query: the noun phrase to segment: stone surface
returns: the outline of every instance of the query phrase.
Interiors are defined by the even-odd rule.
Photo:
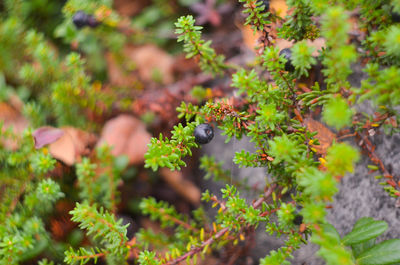
[[[338,185],[339,191],[335,196],[332,209],[328,210],[327,218],[336,228],[341,236],[349,232],[354,224],[359,218],[366,216],[385,221],[390,225],[388,229],[377,241],[393,238],[400,238],[400,208],[396,208],[396,199],[390,197],[379,184],[380,180],[373,178],[380,172],[370,173],[367,167],[368,164],[372,164],[367,155],[363,154],[355,169],[354,174],[347,174]],[[240,169],[233,164],[232,159],[235,152],[244,149],[253,152],[252,144],[244,139],[240,141],[234,140],[227,144],[223,143],[225,139],[216,129],[212,144],[205,145],[202,150],[203,153],[216,156],[218,161],[225,161],[225,169],[231,169],[233,179],[242,179],[248,176],[250,184],[258,183],[262,186],[267,177],[265,168],[256,168]],[[400,134],[386,135],[378,130],[371,139],[376,146],[376,153],[390,173],[398,177],[400,170]],[[256,244],[251,253],[255,264],[271,250],[277,249],[283,241],[267,235],[261,226],[256,234]],[[318,246],[309,243],[294,253],[294,259],[289,261],[295,265],[321,265],[326,263],[321,259],[314,254],[318,251]],[[349,78],[350,83],[355,87],[359,87],[362,79],[366,77],[359,65],[353,65],[354,72]],[[204,181],[202,189],[208,188],[214,194],[220,194],[219,190],[226,184],[220,183],[216,185],[210,181]],[[374,107],[367,102],[357,106],[357,111],[372,114]],[[250,192],[243,195],[249,199],[254,198]],[[353,146],[357,146],[357,142],[353,140],[348,142]]]
[[[400,238],[400,217],[400,208],[395,207],[396,199],[389,197],[388,195],[379,184],[380,180],[374,179],[374,176],[380,173],[370,173],[366,165],[371,164],[368,157],[363,155],[356,167],[354,174],[346,175],[341,181],[339,185],[339,191],[335,196],[332,209],[329,209],[327,218],[337,229],[340,235],[342,236],[349,232],[356,220],[364,216],[369,216],[375,219],[384,220],[388,223],[389,228],[378,240],[393,238]],[[218,161],[225,161],[224,168],[232,171],[232,180],[247,178],[250,185],[254,185],[259,184],[261,188],[267,176],[265,168],[243,168],[239,169],[232,161],[234,153],[243,149],[249,151],[255,151],[251,144],[245,138],[240,141],[234,140],[227,144],[224,143],[225,138],[219,134],[222,132],[217,129],[212,144],[204,145],[201,152],[210,155],[214,155]],[[395,174],[400,171],[400,145],[395,143],[400,143],[400,134],[396,134],[392,136],[377,133],[372,138],[377,147],[376,152],[386,166]],[[258,260],[268,254],[270,250],[277,249],[283,241],[270,236],[264,232],[264,228],[260,227],[256,233],[256,237],[257,242],[251,254],[257,264]],[[304,246],[299,250],[295,252],[295,257],[290,263],[297,265],[316,265],[325,264],[325,262],[314,255],[318,249],[317,245],[310,244]],[[207,188],[213,193],[219,195],[221,190],[226,184],[222,183],[215,184],[213,181],[203,181],[203,190]],[[241,194],[250,200],[255,197],[255,193],[249,192],[242,192]],[[348,143],[355,145],[355,142]]]

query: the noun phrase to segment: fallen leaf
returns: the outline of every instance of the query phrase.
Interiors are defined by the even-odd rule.
[[[29,124],[28,120],[23,117],[19,111],[14,107],[4,102],[0,102],[0,120],[3,124],[2,131],[12,128],[13,133],[17,136],[21,135],[23,131],[27,128]],[[2,143],[6,149],[14,150],[18,148],[18,141],[15,139],[2,139]]]
[[[285,17],[286,16],[288,11],[288,7],[285,0],[271,0],[270,3],[270,10],[274,13],[281,17]]]
[[[63,136],[64,132],[60,129],[48,126],[44,126],[46,127],[41,127],[34,131],[32,135],[33,135],[35,143],[35,148],[38,149],[48,144],[52,143],[56,141],[61,137]]]
[[[22,108],[23,110],[24,105],[23,101],[15,94],[10,94],[8,97],[8,102],[10,105],[11,106],[20,113],[22,113]]]
[[[126,45],[123,50],[122,54],[114,54],[110,52],[106,53],[105,57],[107,62],[107,67],[110,83],[116,86],[127,87],[132,87],[133,85],[138,83],[139,78],[144,81],[149,82],[157,81],[163,84],[171,84],[174,80],[173,72],[174,72],[174,58],[156,46],[150,44],[141,46]]]
[[[60,129],[63,131],[63,135],[56,141],[50,144],[49,147],[50,154],[55,158],[61,161],[70,166],[76,162],[80,161],[82,155],[87,155],[90,153],[90,149],[87,148],[96,142],[96,138],[94,135],[79,129],[71,127],[64,127]]]
[[[138,47],[130,45],[125,46],[124,50],[124,54],[136,64],[139,75],[143,80],[148,81],[154,81],[154,77],[159,73],[163,84],[169,84],[174,81],[173,72],[174,58],[167,53],[156,46],[151,44],[146,45],[140,46]]]
[[[332,141],[336,139],[336,135],[329,129],[321,123],[315,120],[310,118],[305,118],[304,122],[308,130],[312,132],[318,132],[316,136],[314,137],[319,140],[320,145],[311,145],[312,147],[316,149],[317,153],[322,155],[326,155],[327,149],[331,146],[332,142]]]
[[[238,23],[238,26],[242,34],[243,40],[245,44],[250,50],[255,51],[255,46],[257,45],[257,41],[258,41],[261,35],[261,33],[257,31],[258,32],[254,32],[250,25],[243,25]]]
[[[115,118],[108,121],[103,128],[100,139],[97,145],[107,144],[113,147],[111,153],[116,156],[123,155],[128,156],[130,164],[140,164],[144,162],[144,155],[148,149],[147,144],[150,143],[151,135],[147,132],[144,124],[138,119],[126,114],[122,114]]]
[[[139,13],[148,3],[148,1],[140,0],[114,0],[114,9],[120,14],[126,16],[132,16]]]
[[[108,53],[105,53],[105,58],[107,62],[107,67],[108,75],[110,83],[111,84],[118,87],[130,87],[134,84],[137,83],[138,79],[132,72],[126,70],[122,67],[123,63],[122,63],[120,58],[119,58],[114,54],[110,52],[106,52]]]
[[[194,205],[199,205],[201,196],[201,192],[199,189],[195,184],[188,180],[184,178],[182,173],[179,171],[172,171],[166,168],[162,168],[161,170],[160,168],[160,174],[161,176],[175,191]]]

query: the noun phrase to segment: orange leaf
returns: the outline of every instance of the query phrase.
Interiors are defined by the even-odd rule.
[[[35,143],[35,148],[38,149],[48,144],[50,144],[56,141],[61,137],[63,136],[64,132],[60,129],[48,126],[44,126],[39,128],[34,131],[32,135],[33,135]]]
[[[254,33],[254,31],[251,27],[250,25],[243,25],[238,23],[237,27],[238,26],[242,34],[243,40],[245,44],[246,47],[253,51],[255,51],[255,47],[257,44],[257,42],[261,35],[259,32]]]
[[[3,130],[10,128],[12,128],[12,130],[17,136],[21,135],[24,130],[28,127],[29,123],[21,114],[16,107],[12,106],[9,104],[0,101],[0,121],[3,122]],[[15,150],[18,146],[18,141],[11,139],[6,139],[1,141],[5,148]]]
[[[174,190],[193,204],[195,205],[199,205],[201,196],[201,192],[197,186],[195,184],[188,180],[184,178],[183,174],[179,171],[172,171],[166,168],[161,168],[160,173],[162,177]]]
[[[271,11],[281,17],[285,17],[286,16],[288,11],[288,7],[285,0],[271,0],[270,3],[270,7]]]
[[[321,123],[313,119],[309,118],[305,119],[305,124],[308,130],[312,132],[318,132],[316,136],[314,137],[319,140],[320,145],[311,145],[313,149],[314,147],[317,153],[322,155],[326,155],[327,150],[331,145],[333,140],[336,139],[336,135],[329,129],[326,127]]]
[[[70,166],[76,162],[80,161],[82,155],[88,155],[90,151],[87,147],[91,145],[96,141],[96,137],[94,135],[76,128],[70,127],[61,128],[64,133],[58,140],[54,142],[49,145],[50,154],[55,158],[61,161]]]
[[[150,143],[151,135],[147,132],[144,124],[138,119],[130,115],[122,114],[115,118],[108,121],[103,128],[100,139],[97,145],[105,144],[105,143],[113,147],[111,153],[116,156],[123,155],[127,155],[129,159],[129,164],[140,164],[144,162],[144,155],[147,150],[147,144]]]

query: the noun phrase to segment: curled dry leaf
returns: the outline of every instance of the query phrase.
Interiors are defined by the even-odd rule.
[[[201,196],[201,192],[197,186],[195,184],[188,180],[184,178],[182,173],[179,171],[172,171],[166,168],[162,168],[160,171],[161,176],[175,191],[194,205],[199,205]]]
[[[304,122],[308,130],[312,132],[318,132],[315,138],[317,138],[320,144],[321,145],[311,145],[312,147],[316,149],[317,153],[322,155],[326,155],[327,149],[331,146],[332,142],[336,139],[336,135],[329,129],[321,123],[315,120],[310,118],[305,118]]]
[[[23,117],[16,107],[10,105],[4,102],[0,102],[0,120],[3,124],[2,130],[5,130],[11,128],[14,133],[15,133],[17,137],[22,134],[23,131],[27,128],[29,124],[28,120]],[[2,139],[2,143],[6,149],[14,150],[18,148],[18,141],[15,139]]]
[[[107,62],[107,68],[109,80],[111,85],[122,87],[129,87],[136,83],[137,81],[137,77],[130,72],[123,69],[119,61],[118,60],[117,56],[110,52],[105,53],[105,58]]]
[[[147,144],[150,143],[151,135],[147,132],[144,124],[138,119],[128,115],[122,114],[115,118],[108,121],[103,128],[100,139],[97,145],[107,144],[113,147],[111,153],[116,156],[123,155],[128,156],[130,164],[140,164],[144,162],[144,155],[148,149]]]
[[[41,127],[35,130],[32,135],[33,135],[35,144],[35,148],[38,149],[48,144],[50,144],[56,141],[61,137],[64,135],[64,134],[63,130],[56,128],[48,126],[44,126],[46,127]]]
[[[124,49],[124,54],[134,62],[137,66],[138,71],[141,78],[145,81],[152,81],[156,73],[160,74],[162,83],[165,84],[169,84],[174,81],[173,76],[173,70],[174,60],[172,56],[167,53],[156,46],[151,44],[141,46],[137,47],[131,46],[126,46]]]
[[[94,135],[79,129],[71,127],[64,127],[60,129],[63,131],[63,135],[56,141],[49,145],[50,154],[55,158],[61,161],[70,166],[76,162],[80,161],[82,155],[88,155],[90,152],[89,146],[91,146],[95,143],[96,139]]]
[[[117,86],[129,87],[138,82],[138,76],[142,80],[148,82],[156,79],[164,84],[171,84],[174,80],[173,76],[174,64],[174,58],[156,46],[149,44],[141,46],[126,45],[123,50],[123,57],[118,57],[118,55],[110,53],[110,52],[106,54],[108,73],[110,79],[110,83]],[[125,69],[127,65],[135,65],[135,70]],[[136,70],[137,74],[134,74]]]

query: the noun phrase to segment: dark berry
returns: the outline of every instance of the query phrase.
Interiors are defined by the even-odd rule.
[[[194,135],[196,143],[201,144],[205,144],[209,143],[212,139],[214,135],[213,129],[208,123],[204,123],[197,126],[194,131]]]
[[[282,49],[279,54],[281,56],[283,55],[287,60],[284,67],[285,71],[292,72],[293,72],[295,68],[294,67],[291,61],[292,56],[292,52],[291,52],[290,48],[284,48],[286,49]]]
[[[97,27],[100,23],[98,22],[94,16],[86,14],[84,11],[80,10],[75,13],[72,19],[73,22],[76,27],[77,28],[79,29],[83,27],[88,26],[93,28]]]
[[[396,12],[392,11],[391,14],[391,16],[392,22],[399,23],[400,21],[400,14]]]
[[[262,6],[264,6],[264,8],[263,12],[268,12],[270,7],[270,1],[268,0],[263,0],[262,3],[261,7]]]
[[[129,224],[128,228],[127,226],[127,231],[126,236],[129,238],[127,239],[131,239],[134,237],[135,233],[135,228],[136,226],[134,221],[129,215],[123,214],[117,214],[117,218],[120,219],[122,219],[122,225],[126,225]]]
[[[88,17],[89,17],[85,12],[80,10],[75,13],[72,19],[73,22],[76,27],[77,28],[79,29],[87,25],[88,21]]]
[[[92,28],[93,28],[97,27],[100,23],[101,22],[97,21],[95,17],[91,15],[88,16],[87,25]]]
[[[295,225],[299,225],[302,224],[303,220],[303,216],[299,214],[297,214],[293,220],[293,222]]]

